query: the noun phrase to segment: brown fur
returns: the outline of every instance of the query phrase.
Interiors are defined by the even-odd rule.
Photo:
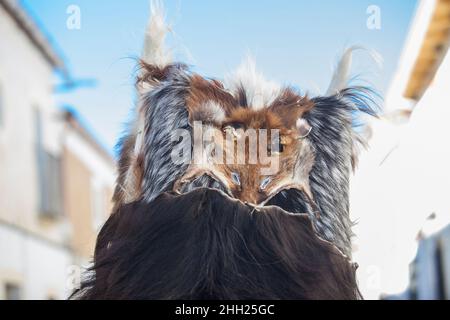
[[[314,107],[314,103],[309,100],[307,96],[301,96],[296,93],[290,88],[285,88],[282,92],[278,98],[268,107],[268,109],[279,116],[282,121],[285,128],[289,128],[291,129],[295,128],[297,120],[303,117],[303,115],[309,111]]]
[[[172,65],[169,65],[165,67],[158,67],[157,65],[149,64],[141,60],[139,64],[140,74],[137,78],[136,82],[138,87],[145,85],[149,86],[148,85],[152,86],[157,85],[161,81],[167,78],[170,72]]]
[[[135,201],[141,196],[141,186],[143,171],[143,161],[142,157],[136,157],[134,153],[134,149],[136,141],[136,136],[133,134],[126,137],[122,142],[118,165],[118,176],[113,197],[114,211],[121,205]]]
[[[225,176],[230,177],[233,173],[237,173],[240,177],[241,185],[236,185],[232,180],[227,182],[233,196],[240,200],[254,204],[260,204],[269,198],[272,192],[281,181],[294,170],[295,158],[294,154],[297,149],[297,134],[295,130],[286,129],[283,124],[283,120],[276,114],[268,109],[256,111],[252,109],[237,108],[230,116],[223,125],[224,128],[230,127],[240,128],[244,131],[248,129],[266,129],[268,144],[267,156],[278,156],[275,154],[271,154],[271,143],[272,141],[271,130],[279,130],[280,136],[281,149],[280,156],[280,167],[278,173],[272,177],[270,184],[263,191],[260,187],[262,183],[267,177],[263,175],[261,171],[263,167],[266,167],[262,160],[265,150],[258,150],[258,163],[250,163],[250,151],[247,138],[245,153],[246,159],[246,164],[238,164],[237,160],[233,164],[220,166],[218,169],[223,171]],[[242,138],[238,138],[234,146],[234,150],[237,150],[237,143],[243,143]],[[260,132],[256,131],[258,142],[261,139]],[[275,144],[279,141],[273,141]]]
[[[187,183],[203,175],[207,175],[221,182],[232,196],[245,202],[256,204],[260,204],[266,201],[277,192],[284,188],[298,188],[305,192],[312,198],[309,188],[308,175],[315,157],[302,154],[302,146],[301,135],[296,125],[297,120],[313,108],[314,104],[306,97],[302,97],[290,89],[285,89],[275,101],[267,108],[260,110],[256,110],[237,104],[242,97],[234,98],[223,90],[217,81],[208,81],[198,76],[194,76],[191,83],[191,92],[187,104],[191,117],[198,121],[204,113],[201,106],[209,101],[213,101],[224,107],[226,118],[221,124],[213,123],[217,130],[222,130],[222,139],[226,139],[226,134],[230,128],[236,132],[244,132],[248,129],[266,129],[268,133],[268,155],[273,156],[271,148],[272,143],[271,130],[276,129],[280,132],[280,149],[279,156],[280,166],[278,172],[270,178],[271,182],[263,189],[259,188],[267,177],[261,174],[261,170],[265,165],[260,161],[262,156],[261,150],[258,150],[258,162],[250,163],[250,150],[247,141],[238,140],[243,139],[249,140],[245,136],[237,137],[233,149],[225,148],[223,160],[230,154],[237,151],[237,143],[245,143],[245,163],[238,163],[235,152],[233,162],[212,163],[200,165],[196,164],[191,165],[185,175],[175,186],[175,190],[179,190],[183,183]],[[301,172],[300,181],[293,178],[298,172],[296,165],[299,156],[308,161],[304,166],[306,172]],[[232,179],[232,174],[237,174],[240,178],[240,185]],[[256,131],[258,142],[261,138],[258,130]]]
[[[222,83],[217,80],[208,80],[198,75],[193,75],[190,84],[190,93],[187,99],[186,104],[190,117],[191,122],[195,121],[208,120],[203,118],[199,114],[201,107],[210,102],[213,102],[221,106],[225,114],[229,114],[236,106],[236,101],[232,95],[224,90]],[[221,124],[215,123],[219,126]]]
[[[313,108],[314,104],[306,97],[301,96],[289,88],[283,90],[279,97],[267,108],[260,110],[255,110],[246,105],[245,92],[241,92],[235,97],[225,90],[223,84],[217,80],[208,80],[198,75],[192,75],[190,83],[190,90],[186,103],[191,123],[195,121],[202,121],[206,124],[212,125],[218,130],[223,130],[228,127],[243,129],[268,129],[268,155],[271,156],[271,129],[277,129],[280,133],[280,167],[278,173],[272,176],[270,182],[264,190],[260,189],[261,184],[267,177],[261,174],[261,169],[265,166],[260,163],[249,163],[250,155],[247,141],[245,152],[246,159],[244,164],[215,164],[207,167],[191,166],[173,189],[177,190],[184,183],[206,174],[220,181],[228,189],[230,194],[243,201],[255,204],[259,204],[267,200],[282,188],[297,188],[301,189],[311,196],[307,179],[300,184],[296,181],[292,181],[296,170],[296,160],[300,156],[301,144],[299,130],[296,126],[296,121]],[[119,176],[113,200],[116,208],[120,205],[139,199],[144,163],[132,152],[137,138],[133,135],[127,138],[124,143],[119,162]],[[137,83],[154,86],[168,77],[170,70],[170,66],[162,68],[141,61],[142,71]],[[207,106],[211,102],[221,108],[225,117],[223,120],[216,119]],[[232,173],[238,174],[242,183],[238,186],[231,178]],[[232,151],[225,149],[225,157]],[[307,164],[304,168],[311,168],[313,164]],[[309,169],[301,175],[308,176]],[[302,157],[313,161],[314,157],[306,157]],[[256,139],[260,139],[258,130]],[[223,131],[222,138],[227,137]],[[262,154],[258,154],[258,162],[260,158]]]

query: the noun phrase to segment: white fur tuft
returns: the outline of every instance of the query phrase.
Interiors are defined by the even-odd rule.
[[[339,62],[334,73],[329,87],[326,93],[327,96],[334,95],[338,93],[347,87],[350,81],[351,73],[351,69],[353,57],[353,52],[357,50],[363,50],[367,51],[364,47],[358,46],[353,46],[347,49],[346,49]],[[372,59],[376,62],[380,68],[382,64],[382,58],[377,52],[373,51],[368,51]]]
[[[221,123],[225,120],[226,116],[224,109],[217,103],[213,101],[209,101],[204,104],[200,106],[199,107],[196,111],[198,117],[197,121],[203,121],[212,122],[220,124]]]
[[[261,109],[271,104],[277,97],[281,93],[281,89],[279,85],[273,82],[266,80],[262,73],[258,72],[256,69],[256,65],[252,57],[248,56],[247,57],[235,72],[225,78],[225,84],[230,90],[236,92],[242,87],[245,89],[249,106],[255,109]]]
[[[165,21],[164,8],[163,2],[160,0],[150,0],[150,20],[145,34],[144,49],[141,57],[144,62],[162,68],[168,65],[172,62],[172,53],[166,49],[165,42],[166,35],[170,31]],[[141,152],[143,143],[142,138],[145,125],[145,120],[144,113],[142,110],[142,100],[137,109],[137,117],[135,121],[134,131],[136,136],[135,148],[134,152],[136,156]],[[140,95],[142,96],[154,88],[152,84],[148,82],[141,82],[137,88]]]
[[[161,0],[151,0],[151,15],[145,37],[144,50],[142,57],[143,61],[147,63],[162,67],[166,66],[172,62],[172,53],[165,47],[165,39],[167,34],[170,30],[165,21],[164,10],[163,4]]]

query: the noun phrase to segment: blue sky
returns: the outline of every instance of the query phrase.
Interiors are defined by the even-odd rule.
[[[194,70],[206,76],[220,78],[237,67],[244,56],[250,52],[255,58],[259,69],[270,79],[300,88],[303,92],[318,93],[326,89],[339,54],[347,47],[355,44],[379,51],[384,60],[383,69],[378,69],[363,51],[355,56],[354,74],[371,83],[382,94],[386,91],[396,67],[416,4],[416,0],[324,0],[320,1],[280,0],[238,1],[165,0],[167,18],[175,33],[170,37],[169,44],[175,51],[177,59],[192,65]],[[24,6],[40,24],[53,43],[63,55],[71,73],[76,78],[92,78],[98,80],[94,88],[82,88],[69,93],[58,94],[57,99],[60,106],[69,105],[76,109],[107,147],[112,149],[124,128],[134,104],[134,68],[141,49],[149,12],[148,0],[119,1],[103,0],[21,0]],[[81,30],[66,29],[67,8],[71,4],[78,5],[81,10]],[[370,5],[377,5],[381,10],[381,30],[370,30],[365,26],[369,15],[365,12]]]

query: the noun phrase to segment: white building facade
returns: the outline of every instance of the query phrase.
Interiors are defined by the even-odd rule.
[[[84,136],[73,142],[78,136],[67,122],[61,111],[56,108],[54,98],[54,89],[57,79],[55,71],[64,72],[64,65],[37,28],[16,2],[11,0],[0,0],[0,116],[0,299],[65,299],[69,294],[73,267],[90,260],[88,251],[80,252],[74,244],[74,217],[68,214],[72,207],[66,203],[67,190],[71,183],[66,177],[71,168],[64,157],[68,150],[72,150],[72,154],[82,159],[90,178],[98,185],[112,187],[114,182],[114,161]],[[106,219],[109,208],[107,200],[102,201],[96,219],[96,226]],[[88,218],[93,221],[94,204],[88,210]],[[93,247],[95,236],[90,236],[89,248]]]
[[[357,221],[354,259],[361,265],[358,273],[361,289],[366,299],[377,299],[386,295],[398,294],[407,290],[410,282],[410,265],[416,256],[419,240],[444,228],[450,223],[450,142],[450,126],[446,123],[450,116],[450,54],[448,50],[448,37],[436,38],[436,32],[450,29],[450,21],[440,19],[450,17],[450,1],[421,0],[419,4],[397,71],[385,101],[384,117],[372,123],[372,138],[369,151],[363,155],[357,173],[352,182],[351,209],[353,219]]]

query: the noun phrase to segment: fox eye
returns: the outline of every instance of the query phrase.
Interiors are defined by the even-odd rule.
[[[239,174],[233,172],[231,175],[231,176],[233,183],[237,185],[237,186],[241,186],[241,183]]]
[[[236,130],[243,129],[245,128],[245,125],[243,123],[237,122],[232,122],[230,123],[229,123],[224,127],[228,128],[232,128]]]
[[[260,188],[261,190],[265,190],[269,184],[272,180],[270,177],[266,177],[261,183]]]
[[[237,122],[233,122],[228,124],[227,124],[221,129],[225,132],[229,132],[235,135],[237,134],[237,130],[239,130],[244,129],[244,125],[241,123]]]
[[[279,153],[283,153],[284,151],[284,146],[282,138],[280,138],[278,144],[278,151]]]

